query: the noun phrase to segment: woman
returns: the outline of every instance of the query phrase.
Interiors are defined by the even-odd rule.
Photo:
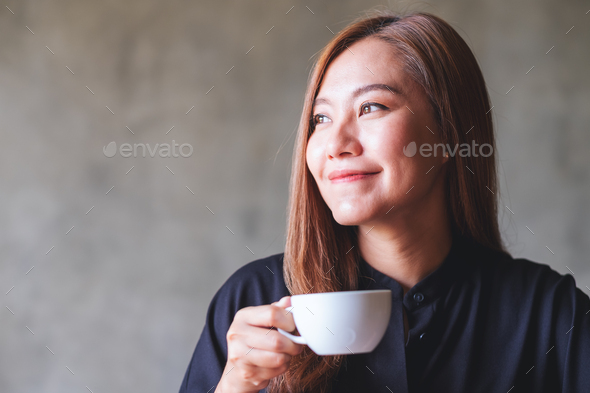
[[[513,259],[503,248],[497,220],[496,156],[490,103],[483,76],[469,47],[445,21],[424,12],[402,16],[381,11],[350,24],[325,47],[310,77],[295,148],[290,190],[288,232],[285,252],[249,263],[229,278],[212,300],[204,329],[181,387],[180,392],[420,392],[590,392],[590,299],[578,289],[571,275],[561,275],[548,266],[523,259]],[[280,335],[276,328],[295,331],[292,315],[284,310],[291,304],[288,295],[360,289],[392,289],[392,314],[386,334],[373,353],[322,357]]]

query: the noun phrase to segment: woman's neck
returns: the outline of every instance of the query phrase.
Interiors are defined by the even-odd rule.
[[[412,287],[439,267],[449,253],[452,243],[452,235],[446,209],[440,204],[445,198],[432,198],[430,203],[423,204],[420,209],[416,209],[412,212],[396,211],[391,211],[387,221],[374,222],[367,225],[358,225],[358,243],[362,257],[372,267],[397,281],[404,290],[404,294]]]

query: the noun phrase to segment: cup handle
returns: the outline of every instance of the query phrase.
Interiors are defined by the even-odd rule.
[[[292,341],[298,344],[302,344],[307,345],[307,343],[305,339],[301,336],[296,336],[289,333],[283,330],[284,329],[277,328],[278,332],[290,339]]]

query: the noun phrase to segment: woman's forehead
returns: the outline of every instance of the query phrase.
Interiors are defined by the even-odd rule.
[[[390,86],[392,91],[404,92],[404,85],[412,82],[410,77],[406,74],[391,45],[377,38],[368,37],[354,43],[338,55],[328,66],[319,89],[318,96],[323,93],[332,94],[347,94],[352,95],[364,86],[380,84]]]
[[[360,79],[357,80],[347,79],[340,83],[322,83],[316,97],[313,102],[313,106],[325,105],[332,106],[340,102],[349,103],[362,96],[371,93],[381,96],[386,95],[391,95],[399,99],[408,100],[412,100],[415,95],[423,90],[417,83],[405,75],[403,78],[389,77],[390,78],[382,77],[364,80]]]

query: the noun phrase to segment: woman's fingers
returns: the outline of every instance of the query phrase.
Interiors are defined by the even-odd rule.
[[[283,335],[273,328],[268,329],[264,328],[249,326],[245,326],[242,332],[244,335],[246,345],[262,350],[276,352],[282,352],[294,356],[298,354],[303,350],[303,346],[295,343]]]
[[[282,298],[277,302],[276,302],[272,304],[282,308],[290,307],[291,305],[291,300],[290,296],[286,296]]]
[[[233,346],[230,354],[229,352],[229,360],[240,365],[240,369],[242,366],[257,367],[258,371],[265,375],[270,375],[271,378],[279,374],[272,374],[273,370],[281,369],[284,371],[286,370],[292,357],[290,354],[265,350],[244,344],[242,341]],[[265,374],[262,370],[269,369],[269,374]]]
[[[243,364],[238,367],[231,368],[225,372],[224,378],[232,379],[228,377],[236,378],[245,383],[254,386],[258,389],[262,389],[267,386],[269,380],[285,372],[288,368],[289,364],[288,363],[280,367],[274,368],[264,368],[249,364]]]
[[[259,390],[265,387],[270,379],[282,374],[288,369],[292,356],[299,354],[303,346],[294,343],[278,332],[275,328],[279,328],[289,331],[296,330],[292,314],[284,309],[290,306],[290,297],[285,297],[270,305],[257,306],[243,308],[237,312],[226,336],[228,345],[228,361],[219,385],[228,391],[248,391]]]
[[[272,305],[264,305],[266,306],[248,307],[239,310],[236,316],[240,321],[252,326],[265,327],[271,328],[272,327],[280,328],[289,332],[294,331],[296,327],[293,318],[292,313],[280,307]]]

